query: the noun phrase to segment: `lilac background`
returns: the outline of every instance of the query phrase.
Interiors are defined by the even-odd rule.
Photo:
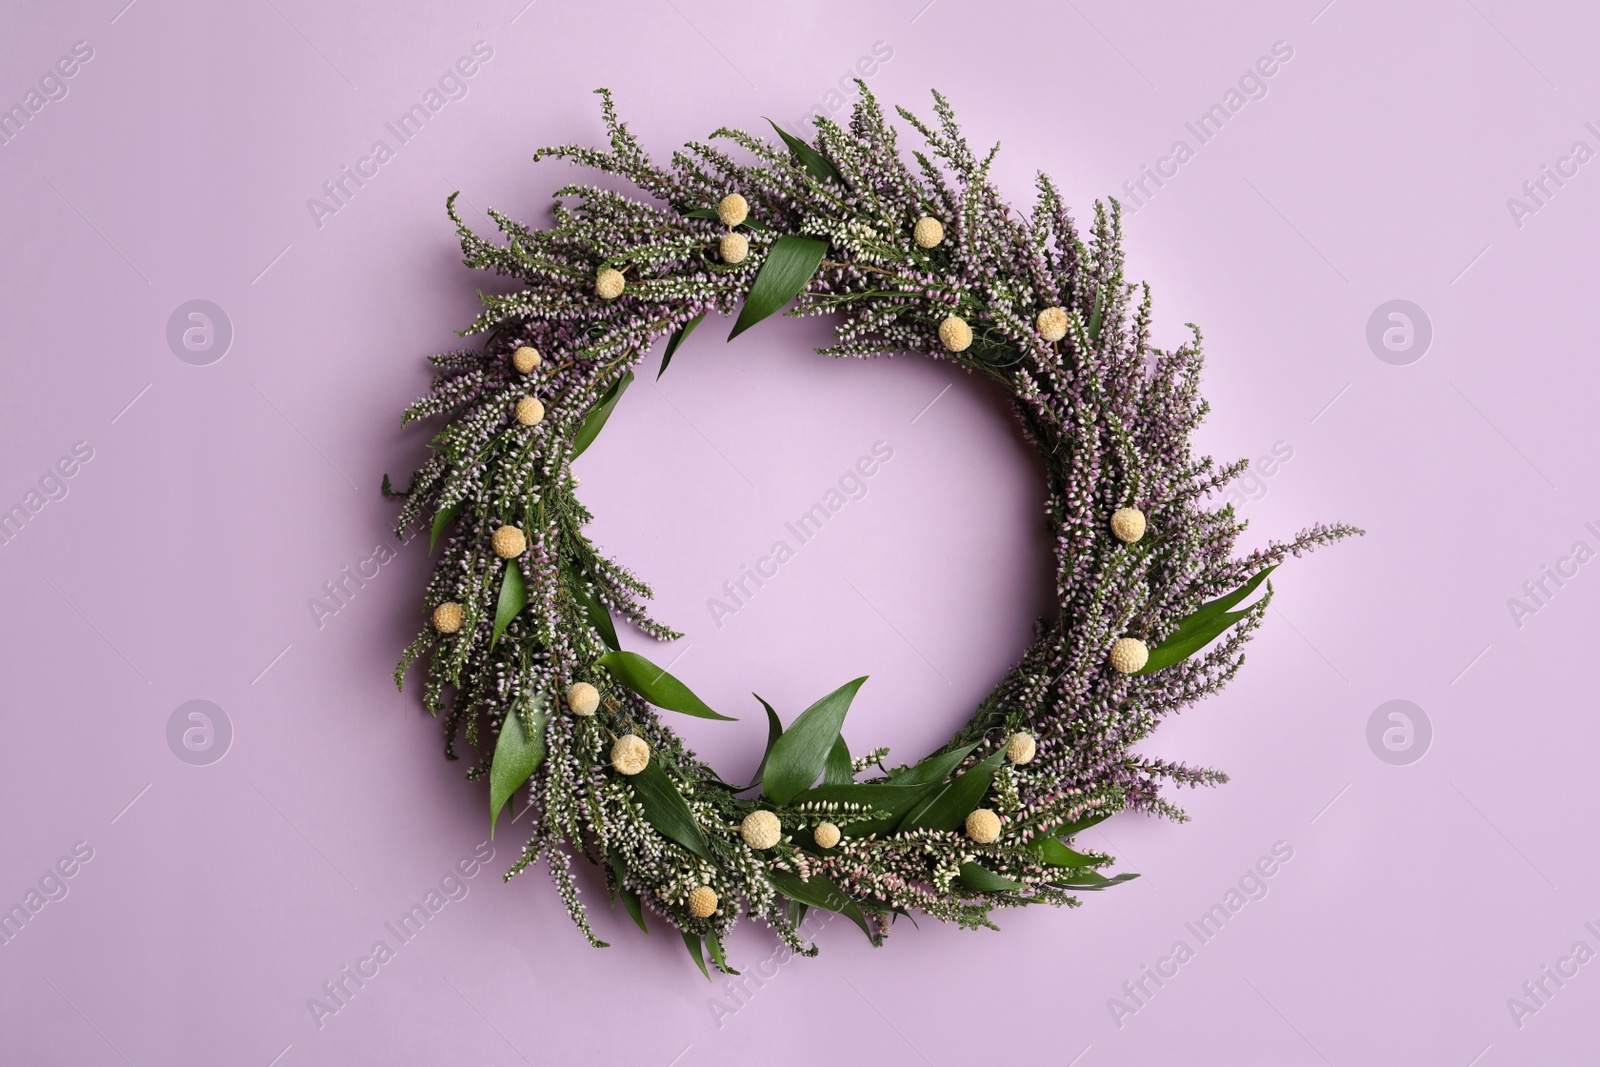
[[[1592,1045],[1600,966],[1587,964],[1540,1005],[1521,990],[1583,941],[1600,950],[1600,862],[1591,846],[1594,610],[1600,583],[1585,566],[1519,627],[1506,602],[1598,525],[1591,303],[1600,180],[1584,167],[1519,226],[1506,202],[1600,120],[1591,49],[1600,18],[1578,5],[1491,1],[1175,4],[800,3],[772,11],[714,0],[316,4],[305,0],[75,2],[8,7],[0,104],[16,102],[80,39],[94,56],[0,153],[1,507],[18,503],[78,440],[94,455],[0,552],[7,741],[0,756],[0,906],[16,905],[78,841],[94,855],[0,952],[0,1061],[34,1064],[822,1063],[953,1064],[998,1057],[1021,1063],[1551,1064]],[[1324,518],[1357,522],[1370,536],[1283,568],[1279,598],[1237,684],[1159,731],[1148,750],[1226,768],[1231,785],[1184,796],[1188,825],[1122,815],[1084,837],[1145,876],[1082,907],[1001,915],[1004,935],[902,924],[879,952],[841,922],[821,932],[822,956],[773,968],[769,936],[741,926],[729,956],[766,985],[705,984],[670,933],[643,937],[584,879],[607,952],[585,946],[540,870],[500,885],[519,840],[502,831],[488,869],[319,1028],[307,1003],[485,838],[484,790],[440,758],[439,729],[386,676],[415,625],[427,561],[414,541],[319,627],[307,602],[389,538],[379,477],[413,468],[428,435],[397,420],[477,301],[441,208],[453,188],[475,222],[488,205],[540,222],[568,167],[527,161],[537,145],[602,137],[592,87],[610,85],[638,135],[658,154],[722,125],[799,124],[861,56],[890,50],[869,81],[883,98],[927,112],[930,86],[948,93],[975,142],[1005,141],[997,178],[1020,203],[1037,168],[1056,175],[1080,217],[1158,158],[1278,40],[1294,58],[1127,223],[1130,273],[1153,284],[1161,341],[1202,323],[1212,357],[1202,447],[1224,457],[1293,453],[1247,489],[1251,543]],[[848,677],[871,673],[845,733],[857,752],[883,742],[914,759],[953,730],[1020,651],[1049,592],[1039,477],[998,396],[928,360],[835,364],[810,354],[818,324],[783,321],[726,346],[708,323],[658,386],[644,373],[581,468],[599,542],[656,584],[659,614],[690,636],[655,655],[741,724],[685,722],[682,733],[727,774],[753,766],[763,733],[752,687],[790,714]],[[720,629],[705,605],[878,440],[895,456],[793,561]],[[479,39],[494,50],[468,87],[320,228],[306,204]],[[219,363],[192,367],[167,348],[167,316],[195,297],[225,308],[236,336]],[[1425,308],[1435,339],[1420,363],[1381,363],[1364,338],[1373,309],[1397,297]],[[235,734],[221,762],[191,767],[168,750],[167,719],[192,698],[221,705]],[[1435,732],[1425,759],[1392,767],[1367,746],[1373,709],[1400,697],[1423,707]],[[1294,854],[1207,945],[1186,929],[1280,841]],[[1182,939],[1195,956],[1140,1002],[1122,989]]]

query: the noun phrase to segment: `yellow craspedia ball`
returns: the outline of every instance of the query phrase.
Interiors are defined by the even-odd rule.
[[[541,357],[538,351],[532,347],[524,346],[516,349],[512,356],[512,362],[514,367],[519,373],[528,374],[540,365]]]
[[[939,340],[947,350],[953,352],[961,352],[970,347],[973,337],[972,329],[965,320],[958,316],[952,315],[943,320],[938,329]]]
[[[998,840],[1001,830],[1001,819],[995,812],[986,808],[978,808],[969,813],[965,821],[965,830],[968,838],[979,844],[991,844]]]
[[[625,281],[621,272],[611,268],[606,268],[598,272],[595,282],[595,292],[601,298],[607,300],[615,299],[621,295],[624,289]]]
[[[1059,341],[1066,336],[1068,328],[1068,316],[1064,309],[1057,307],[1050,307],[1041,312],[1037,318],[1036,325],[1039,332],[1044,339],[1051,342]]]
[[[777,816],[770,811],[758,810],[748,815],[741,821],[740,832],[745,843],[752,849],[761,850],[770,848],[778,842],[781,836],[781,825]]]
[[[742,262],[747,258],[749,250],[749,243],[746,237],[739,233],[730,232],[722,236],[719,241],[719,255],[724,262],[730,264],[737,264]]]
[[[1139,541],[1147,530],[1146,518],[1140,510],[1130,507],[1119,509],[1112,514],[1110,523],[1113,534],[1120,540],[1126,543],[1133,543]]]
[[[1123,637],[1117,640],[1113,645],[1109,656],[1112,667],[1121,674],[1131,674],[1143,668],[1148,663],[1149,651],[1144,642],[1136,638]]]
[[[716,892],[708,886],[699,886],[692,890],[688,896],[687,904],[690,914],[697,918],[708,918],[716,912],[719,902],[719,898]]]
[[[570,710],[576,715],[583,717],[593,716],[599,706],[600,696],[596,687],[586,682],[577,682],[568,689],[566,699]]]
[[[526,538],[522,531],[514,525],[501,525],[492,535],[491,546],[498,557],[509,559],[521,555],[526,548]]]
[[[632,734],[627,734],[617,739],[611,748],[610,757],[613,768],[622,774],[631,776],[640,773],[648,763],[650,754],[649,746],[642,737]]]
[[[1029,732],[1017,732],[1010,738],[1006,750],[1007,759],[1013,764],[1018,765],[1028,764],[1036,757],[1036,740]]]
[[[915,224],[913,231],[913,239],[920,248],[931,249],[941,244],[944,238],[944,227],[939,220],[930,216],[921,217]]]
[[[839,843],[842,835],[839,827],[831,822],[823,822],[815,828],[813,835],[814,840],[818,847],[825,849],[831,849]]]
[[[722,199],[718,204],[716,209],[719,220],[725,225],[731,227],[741,224],[748,218],[749,208],[747,201],[743,196],[737,193],[732,193]]]
[[[518,423],[525,426],[537,425],[544,418],[545,410],[541,401],[533,397],[524,397],[517,402],[515,409],[515,418]]]
[[[459,632],[463,624],[464,614],[461,605],[454,602],[446,602],[437,606],[434,610],[431,618],[432,624],[437,632],[447,634]]]

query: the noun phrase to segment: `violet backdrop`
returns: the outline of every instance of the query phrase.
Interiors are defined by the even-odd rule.
[[[0,139],[1,509],[17,505],[0,554],[7,735],[0,760],[0,909],[23,908],[0,937],[0,1061],[22,1064],[159,1064],[875,1063],[1501,1065],[1569,1062],[1592,1043],[1600,989],[1600,860],[1591,844],[1594,609],[1600,598],[1600,478],[1593,469],[1592,245],[1600,219],[1600,86],[1591,55],[1600,15],[1579,5],[1498,0],[1003,4],[955,0],[747,5],[711,0],[404,2],[34,0],[7,6],[0,105],[19,105]],[[928,112],[931,87],[947,93],[974,142],[1004,141],[996,175],[1017,204],[1047,169],[1084,220],[1097,196],[1124,199],[1130,276],[1153,285],[1159,340],[1175,344],[1191,320],[1208,339],[1206,451],[1262,460],[1233,492],[1257,542],[1320,519],[1352,521],[1370,534],[1281,568],[1274,608],[1234,686],[1159,730],[1148,750],[1226,769],[1230,785],[1181,795],[1189,824],[1120,815],[1084,838],[1144,877],[1068,910],[1002,914],[1003,934],[901,924],[877,952],[846,922],[822,926],[820,958],[779,963],[763,930],[742,926],[727,948],[746,981],[704,981],[667,930],[643,937],[585,876],[605,951],[586,947],[540,869],[500,883],[521,842],[504,824],[488,855],[485,789],[441,758],[439,728],[387,676],[420,615],[425,545],[394,546],[379,479],[414,467],[429,433],[397,419],[477,303],[442,207],[452,189],[479,225],[488,206],[540,223],[555,187],[582,175],[529,157],[541,144],[600,140],[599,85],[657,157],[726,123],[754,130],[842,107],[854,72],[886,101]],[[870,674],[844,732],[856,752],[884,743],[909,761],[945,739],[1022,650],[1051,593],[1040,478],[999,394],[924,358],[837,363],[811,353],[826,325],[773,319],[732,345],[708,322],[655,384],[655,355],[580,468],[598,542],[656,586],[657,616],[689,634],[673,648],[645,650],[741,723],[683,722],[679,730],[724,774],[749,773],[765,735],[753,688],[790,714],[851,676]],[[893,454],[804,546],[785,529],[877,445]],[[723,590],[781,539],[796,555],[742,604]],[[409,939],[390,928],[433,889],[436,908]]]

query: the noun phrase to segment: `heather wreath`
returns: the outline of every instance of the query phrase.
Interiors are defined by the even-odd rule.
[[[609,891],[644,929],[650,912],[677,928],[703,971],[705,952],[726,971],[721,938],[744,915],[766,922],[793,950],[811,953],[797,927],[809,906],[842,913],[879,944],[896,916],[919,912],[969,927],[991,926],[995,910],[1032,904],[1078,905],[1078,896],[1133,877],[1104,875],[1112,856],[1072,848],[1073,835],[1122,809],[1184,818],[1162,787],[1221,783],[1222,772],[1141,756],[1134,749],[1164,717],[1217,691],[1232,678],[1273,594],[1266,575],[1287,557],[1360,531],[1345,525],[1313,525],[1290,541],[1234,555],[1243,523],[1207,499],[1246,468],[1191,455],[1190,436],[1208,410],[1199,393],[1200,337],[1169,351],[1151,345],[1149,290],[1124,281],[1118,204],[1096,205],[1090,233],[1081,237],[1052,182],[1041,173],[1032,212],[1013,212],[989,178],[995,152],[974,154],[938,93],[933,125],[898,111],[928,147],[907,157],[866,85],[847,126],[819,117],[813,143],[778,130],[780,145],[727,128],[655,165],[601,94],[609,151],[570,145],[537,152],[627,180],[637,193],[573,184],[555,192],[553,225],[537,230],[491,210],[501,242],[477,237],[449,205],[467,266],[515,278],[517,291],[483,297],[484,310],[463,334],[483,335],[479,346],[435,356],[435,386],[403,419],[443,418],[428,459],[404,492],[397,533],[430,524],[438,561],[424,601],[429,620],[402,658],[395,680],[426,656],[425,707],[444,718],[446,758],[473,750],[472,779],[488,778],[492,820],[524,784],[533,830],[510,876],[543,858],[575,924],[598,946],[570,866],[575,855],[603,867]],[[789,721],[763,700],[769,743],[753,782],[728,782],[688,751],[660,715],[662,710],[723,720],[679,680],[618,642],[614,618],[659,641],[681,636],[647,614],[648,585],[591,544],[571,462],[592,443],[655,342],[667,338],[660,372],[708,314],[735,317],[730,339],[793,302],[789,315],[830,315],[837,341],[820,352],[846,358],[922,352],[999,383],[1045,467],[1059,612],[1038,622],[1036,640],[945,747],[915,763],[889,766],[887,747],[852,756],[839,731],[863,677],[841,686]]]

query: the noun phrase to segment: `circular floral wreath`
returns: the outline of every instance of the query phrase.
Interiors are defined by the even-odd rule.
[[[1071,848],[1072,835],[1124,808],[1184,818],[1159,787],[1221,783],[1224,774],[1133,753],[1161,718],[1221,688],[1238,669],[1272,591],[1240,607],[1284,557],[1360,531],[1324,524],[1235,559],[1231,552],[1244,523],[1204,501],[1245,469],[1192,457],[1188,438],[1208,409],[1198,392],[1200,338],[1168,352],[1150,346],[1150,295],[1123,281],[1119,208],[1097,204],[1090,238],[1081,239],[1052,182],[1041,173],[1032,214],[1014,213],[988,178],[994,154],[974,155],[944,98],[935,93],[937,126],[898,111],[929,145],[908,167],[878,104],[864,86],[847,127],[819,118],[814,144],[777,129],[782,146],[727,128],[712,135],[747,154],[747,163],[708,143],[690,143],[664,168],[652,163],[601,90],[610,152],[573,145],[539,151],[631,181],[643,197],[577,184],[556,191],[553,228],[534,230],[491,210],[506,244],[478,238],[448,204],[469,267],[516,277],[519,291],[482,297],[485,309],[465,334],[487,333],[481,348],[436,355],[433,391],[406,410],[404,422],[444,415],[428,460],[403,495],[397,534],[431,521],[430,551],[443,546],[425,601],[430,621],[401,658],[396,683],[420,655],[431,653],[423,702],[445,721],[447,759],[461,737],[481,755],[468,778],[489,778],[491,825],[517,788],[527,783],[533,835],[507,878],[543,857],[574,923],[597,945],[570,868],[573,853],[605,868],[609,891],[644,929],[648,910],[677,927],[702,971],[706,951],[726,971],[721,940],[743,912],[765,921],[793,950],[813,955],[798,928],[807,907],[843,913],[879,944],[896,916],[920,912],[969,927],[992,926],[992,910],[1038,903],[1066,905],[1134,875],[1105,876],[1111,856]],[[593,441],[655,340],[669,337],[660,369],[707,314],[737,315],[730,339],[794,301],[790,315],[835,315],[838,357],[924,352],[1001,383],[1046,467],[1060,614],[1039,622],[1036,641],[946,746],[915,764],[886,767],[886,747],[853,757],[839,732],[861,677],[822,698],[787,724],[763,700],[770,738],[754,781],[730,784],[685,748],[658,710],[722,719],[675,677],[618,644],[613,615],[659,640],[680,637],[645,613],[649,587],[591,545],[571,463]]]

